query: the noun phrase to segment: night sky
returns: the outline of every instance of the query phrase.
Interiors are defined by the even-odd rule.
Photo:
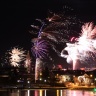
[[[68,6],[74,9],[77,15],[85,22],[89,21],[93,21],[96,22],[96,4],[95,0],[44,0],[46,1],[40,0],[25,0],[21,2],[20,0],[15,0],[11,1],[7,0],[2,0],[0,4],[1,5],[1,9],[0,13],[1,17],[0,24],[1,22],[0,35],[0,57],[7,51],[5,50],[9,50],[11,47],[18,46],[18,45],[25,48],[25,49],[30,50],[31,48],[31,44],[32,34],[29,33],[29,28],[32,23],[33,25],[33,23],[36,18],[40,18],[42,19],[46,18],[49,10],[53,11],[53,12],[62,10],[63,6]]]

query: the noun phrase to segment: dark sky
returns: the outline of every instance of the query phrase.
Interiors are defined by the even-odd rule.
[[[48,10],[55,11],[59,11],[66,5],[73,8],[75,11],[76,9],[76,14],[79,14],[80,18],[81,18],[86,21],[95,21],[96,17],[96,5],[95,0],[43,0],[25,0],[21,2],[20,0],[12,0],[14,1],[6,0],[2,0],[0,4],[1,8],[0,14],[1,16],[0,21],[1,25],[0,36],[0,56],[7,50],[11,49],[10,48],[18,45],[25,48],[30,50],[31,48],[31,41],[32,35],[27,31],[29,31],[29,27],[32,23],[33,24],[34,19],[39,18],[43,18],[47,17]]]

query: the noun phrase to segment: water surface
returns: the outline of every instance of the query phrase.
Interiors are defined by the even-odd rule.
[[[57,89],[59,90],[55,89],[57,90],[53,89],[47,90],[48,89],[40,90],[42,89],[33,90],[29,89],[31,90],[19,90],[15,89],[17,90],[1,90],[0,92],[0,96],[96,96],[96,92],[92,91],[94,90],[89,91],[83,90],[76,90],[62,89],[63,90],[59,89],[61,90]]]

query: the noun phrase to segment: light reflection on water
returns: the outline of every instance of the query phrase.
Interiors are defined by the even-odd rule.
[[[39,89],[41,90],[37,89],[39,90],[19,90],[5,91],[0,91],[0,96],[96,96],[96,93],[92,91],[77,90],[64,90],[66,89],[58,90],[60,89],[56,90],[55,89],[51,90],[53,89],[47,90],[44,89],[44,90]]]

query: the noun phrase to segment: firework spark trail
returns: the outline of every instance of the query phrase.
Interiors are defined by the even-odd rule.
[[[88,23],[85,23],[82,27],[82,31],[80,32],[82,32],[80,36],[75,43],[67,43],[67,47],[66,47],[62,50],[61,55],[62,57],[66,58],[68,63],[73,63],[73,68],[74,70],[80,67],[78,66],[85,63],[85,64],[88,63],[86,64],[90,63],[91,65],[90,67],[94,65],[95,65],[96,61],[96,26],[91,22]],[[69,53],[67,54],[63,53],[66,51]],[[87,65],[86,66],[87,68]]]
[[[42,33],[43,37],[44,35],[49,39],[57,43],[63,43],[68,42],[68,40],[69,36],[75,34],[73,33],[78,34],[76,30],[76,28],[79,28],[80,30],[79,26],[80,28],[80,24],[81,22],[75,18],[70,17],[66,16],[61,16],[60,18],[59,14],[58,16],[60,19],[57,20],[59,21],[55,21],[51,23],[45,28],[44,29],[43,31],[42,29]],[[78,27],[77,25],[78,23]]]
[[[24,67],[27,68],[27,72],[30,73],[32,69],[31,66],[31,64],[32,60],[30,56],[29,51],[28,51],[26,56],[25,59],[24,63]]]
[[[26,52],[21,49],[15,48],[15,47],[11,50],[12,51],[8,53],[11,55],[9,59],[10,59],[10,61],[11,65],[15,67],[19,67],[21,65],[19,65],[21,61],[25,60],[25,54],[24,53]]]
[[[43,28],[45,24],[46,23],[43,23],[40,29],[38,35],[38,39],[41,35],[41,33]]]
[[[41,27],[39,31],[39,33],[37,32],[38,33],[38,37],[43,38],[43,37],[47,37],[47,39],[53,41],[51,42],[61,43],[59,42],[63,43],[68,42],[70,34],[71,35],[77,34],[78,35],[76,28],[77,29],[79,30],[81,26],[82,22],[78,19],[77,20],[76,16],[69,16],[62,13],[63,14],[52,14],[54,15],[45,19],[47,19],[49,23],[47,25],[47,22],[43,22]],[[32,34],[36,34],[35,32],[33,33],[32,31]],[[59,37],[59,41],[58,39]],[[48,26],[45,26],[46,25]]]

